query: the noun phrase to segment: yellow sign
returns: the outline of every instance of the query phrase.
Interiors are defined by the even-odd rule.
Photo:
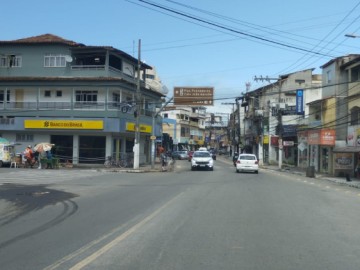
[[[103,121],[97,120],[98,121],[86,120],[24,120],[24,127],[27,129],[82,129],[99,130],[104,128]]]
[[[268,135],[264,135],[263,140],[263,144],[269,144],[269,136]]]
[[[139,128],[140,130],[138,131],[145,133],[152,133],[152,126],[146,125],[142,125],[140,124]],[[135,123],[127,122],[126,125],[126,130],[129,131],[136,131],[135,125],[136,127]]]

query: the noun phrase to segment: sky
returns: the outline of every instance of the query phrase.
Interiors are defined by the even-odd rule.
[[[288,1],[280,0],[267,1],[261,0],[244,1],[238,0],[111,0],[64,0],[60,1],[48,0],[2,0],[0,22],[0,40],[12,40],[50,33],[85,45],[110,46],[123,51],[137,58],[139,40],[141,40],[140,59],[155,68],[164,85],[169,89],[168,98],[172,97],[174,87],[184,86],[191,87],[214,87],[215,95],[215,106],[207,107],[208,112],[228,113],[232,111],[233,105],[223,103],[232,103],[248,89],[251,91],[270,83],[255,78],[267,77],[275,79],[282,75],[306,69],[313,68],[315,74],[321,74],[321,66],[330,60],[343,55],[360,53],[360,1],[356,0],[317,0]],[[347,38],[345,34],[359,34],[359,38]]]

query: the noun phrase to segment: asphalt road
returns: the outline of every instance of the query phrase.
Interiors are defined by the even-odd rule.
[[[275,269],[360,269],[360,235],[359,231],[360,191],[321,180],[283,173],[261,170],[258,175],[249,173],[237,174],[231,164],[217,160],[214,171],[190,171],[190,164],[186,161],[177,161],[175,171],[162,173],[108,173],[95,171],[25,170],[0,169],[0,255],[1,269],[144,269],[148,270],[175,269]]]

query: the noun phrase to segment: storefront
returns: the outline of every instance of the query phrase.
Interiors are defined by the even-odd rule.
[[[307,134],[307,140],[309,148],[309,166],[314,166],[316,171],[322,173],[328,173],[328,174],[332,173],[332,153],[331,149],[335,146],[336,132],[332,129],[322,129],[320,130],[309,130]]]
[[[333,153],[334,169],[333,174],[336,176],[345,176],[343,175],[348,174],[352,177],[359,177],[355,171],[356,170],[358,165],[360,165],[360,146],[348,146],[346,147],[337,147],[333,149]]]

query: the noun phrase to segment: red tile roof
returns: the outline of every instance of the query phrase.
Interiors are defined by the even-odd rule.
[[[58,36],[50,34],[44,34],[42,35],[36,36],[20,39],[8,41],[0,41],[0,45],[1,43],[12,44],[32,44],[43,43],[64,44],[72,46],[84,46],[86,45],[82,44],[69,40],[64,39]]]

